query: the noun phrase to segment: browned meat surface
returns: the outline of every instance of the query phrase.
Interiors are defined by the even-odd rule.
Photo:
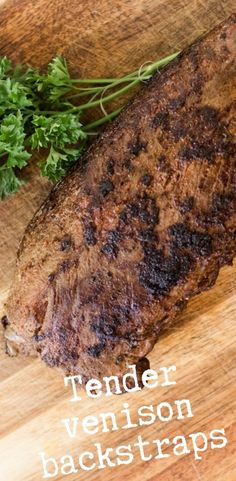
[[[161,331],[171,324],[190,297],[213,286],[221,266],[231,263],[236,251],[236,150],[234,142],[236,131],[236,17],[233,16],[187,50],[173,63],[155,76],[118,118],[104,132],[85,154],[87,165],[83,173],[77,168],[65,180],[55,187],[47,200],[36,214],[27,229],[19,252],[16,276],[7,307],[7,315],[11,326],[21,338],[20,351],[37,352],[48,365],[61,367],[66,373],[81,373],[85,382],[88,378],[114,374],[122,376],[130,363],[137,363],[140,372],[147,367],[145,357],[154,346]]]

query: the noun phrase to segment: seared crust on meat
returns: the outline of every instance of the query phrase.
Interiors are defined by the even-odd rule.
[[[142,366],[143,359],[153,347],[161,331],[170,325],[191,296],[211,287],[215,283],[220,267],[231,262],[236,253],[236,35],[236,16],[231,16],[228,20],[191,46],[161,72],[155,75],[115,121],[111,123],[85,154],[86,167],[83,173],[78,167],[52,190],[51,194],[36,214],[27,229],[19,251],[15,280],[7,305],[7,314],[11,326],[21,338],[21,348],[27,352],[38,352],[47,365],[60,367],[68,374],[82,373],[84,382],[89,378],[115,374],[122,376],[131,362]]]

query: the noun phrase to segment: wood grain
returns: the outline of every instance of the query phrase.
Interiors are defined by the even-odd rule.
[[[81,471],[76,475],[56,476],[56,480],[97,480],[118,481],[122,479],[142,481],[236,481],[236,452],[235,437],[236,395],[235,377],[236,373],[235,333],[236,303],[236,264],[223,269],[214,288],[192,300],[179,322],[169,333],[162,337],[150,357],[152,367],[177,365],[176,385],[168,389],[158,387],[154,390],[99,400],[84,400],[80,403],[71,403],[69,393],[64,387],[63,379],[59,373],[46,367],[37,359],[8,358],[5,354],[2,341],[0,351],[0,404],[1,412],[0,439],[0,479],[11,481],[32,481],[42,479],[42,471],[38,452],[45,450],[48,456],[55,456],[58,460],[62,455],[71,454],[76,458],[82,451],[90,449],[94,442],[101,442],[104,447],[133,443],[140,433],[148,440],[201,431],[208,433],[213,429],[224,428],[229,442],[225,449],[205,451],[202,461],[195,461],[192,454],[179,457],[174,456],[157,461],[143,462],[137,458],[133,464],[89,472]],[[233,0],[195,0],[190,2],[186,0],[90,0],[76,1],[30,0],[6,1],[0,0],[0,55],[7,54],[16,62],[27,62],[44,67],[56,53],[66,55],[71,71],[76,75],[86,76],[119,75],[136,68],[147,60],[152,60],[183,47],[232,13],[235,5]],[[13,275],[17,246],[27,223],[50,189],[50,185],[45,179],[39,178],[35,164],[40,160],[36,157],[24,175],[29,181],[19,194],[0,204],[0,311],[4,313],[4,304]],[[123,402],[129,402],[134,418],[138,406],[185,398],[191,400],[194,417],[168,423],[157,422],[153,425],[107,433],[100,432],[95,436],[85,435],[81,430],[74,440],[68,438],[60,420],[64,417],[94,415],[112,410],[120,420]]]

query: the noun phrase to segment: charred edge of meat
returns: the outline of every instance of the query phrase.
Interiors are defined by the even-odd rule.
[[[10,323],[6,315],[4,315],[1,319],[1,323],[4,329],[6,329],[10,324]]]
[[[105,342],[100,342],[96,344],[93,344],[95,345],[89,347],[87,350],[88,355],[94,358],[99,358],[105,347]]]
[[[136,140],[132,141],[128,143],[128,148],[131,154],[135,157],[139,155],[141,151],[146,151],[147,147],[147,141],[145,141],[141,140],[140,135],[141,134],[138,134]]]
[[[179,152],[179,156],[180,160],[189,161],[200,159],[204,158],[208,160],[208,162],[212,162],[215,160],[215,156],[217,152],[215,146],[213,146],[210,140],[209,143],[201,143],[197,141],[193,141],[191,145],[184,146]]]
[[[158,240],[158,236],[154,233],[154,229],[159,221],[159,208],[157,207],[155,199],[150,198],[145,193],[143,197],[138,196],[133,202],[129,203],[125,209],[120,214],[120,223],[117,229],[108,232],[106,241],[101,248],[101,252],[110,259],[116,258],[119,252],[119,244],[122,239],[124,239],[126,226],[132,225],[132,219],[139,219],[142,223],[146,224],[148,228],[141,227],[140,232],[141,241],[145,243],[149,240],[156,241]]]
[[[198,107],[194,110],[193,108],[188,110],[185,116],[181,116],[181,119],[168,109],[158,112],[152,120],[150,125],[154,128],[161,128],[170,139],[176,141],[184,137],[187,144],[180,148],[179,153],[179,159],[183,161],[191,161],[201,159],[205,159],[210,163],[214,162],[217,155],[223,153],[229,157],[235,154],[236,150],[235,145],[229,138],[230,136],[226,125],[219,119],[219,112],[215,108],[206,105],[200,108]],[[213,143],[212,138],[216,138]],[[161,164],[159,164],[159,169],[161,168]]]
[[[101,180],[99,183],[99,191],[102,196],[105,197],[111,192],[114,190],[114,184],[109,180]]]
[[[165,173],[169,175],[173,172],[173,170],[170,165],[168,161],[167,160],[166,155],[162,154],[159,157],[157,164],[157,169],[161,172]]]
[[[91,332],[97,336],[98,342],[89,348],[87,351],[91,357],[99,357],[104,349],[107,348],[107,344],[113,346],[122,339],[126,342],[128,351],[135,349],[138,345],[140,339],[137,336],[137,332],[131,331],[131,330],[127,332],[127,323],[131,321],[137,306],[135,303],[132,308],[128,305],[116,304],[115,299],[112,308],[112,314],[108,308],[107,312],[103,311],[101,316],[96,316],[92,321],[90,325]]]
[[[117,257],[119,250],[118,244],[121,238],[120,232],[117,230],[111,230],[113,231],[109,231],[107,235],[107,242],[102,246],[101,251],[104,254],[109,258],[111,259]]]
[[[143,175],[140,178],[140,183],[147,187],[151,185],[153,181],[153,176],[147,173]]]
[[[193,209],[195,200],[193,196],[192,196],[185,198],[180,204],[179,209],[181,214],[185,214],[189,212]]]
[[[141,284],[155,296],[167,294],[169,291],[181,281],[185,279],[186,274],[188,273],[194,262],[194,258],[189,254],[187,253],[183,255],[176,250],[171,252],[168,256],[165,256],[162,250],[157,249],[153,246],[147,246],[144,257],[139,266],[139,279]]]
[[[113,159],[110,159],[107,163],[107,171],[108,175],[113,175],[115,171],[114,167],[115,165],[115,163]]]
[[[130,158],[128,158],[124,161],[123,166],[127,171],[131,173],[132,172],[134,172],[135,168],[133,164],[132,163]]]
[[[36,334],[32,336],[32,340],[36,342],[37,343],[38,343],[44,340],[46,336],[44,335],[46,334],[38,334],[40,333]]]
[[[87,245],[89,246],[93,246],[97,243],[96,232],[96,225],[89,219],[83,219],[82,222],[84,239]]]
[[[118,327],[120,326],[120,322],[118,318],[113,315],[109,316],[108,314],[106,317],[102,316],[94,319],[91,325],[91,331],[94,332],[100,341],[100,342],[105,343],[105,339],[109,339],[113,340],[113,339],[117,338],[118,333],[117,332]]]
[[[186,248],[191,250],[192,252],[201,256],[209,256],[212,252],[213,248],[212,243],[212,238],[209,234],[196,231],[191,231],[185,224],[181,223],[176,223],[169,228],[169,232],[171,236],[171,247],[178,248]]]
[[[151,127],[154,128],[161,127],[161,128],[166,130],[169,129],[169,113],[166,111],[159,111],[152,120],[151,123]]]
[[[137,197],[133,202],[129,203],[125,209],[120,213],[120,220],[126,223],[132,218],[138,218],[143,222],[150,225],[154,225],[158,224],[159,220],[159,209],[156,204],[156,200],[146,195],[142,197]]]
[[[60,242],[60,250],[64,252],[65,250],[66,252],[69,251],[72,247],[73,243],[72,242],[71,236],[70,235],[66,235]]]
[[[54,280],[56,276],[56,274],[54,273],[52,273],[48,275],[48,279],[49,283],[52,283]]]
[[[143,248],[145,248],[145,244],[148,243],[158,243],[159,239],[158,233],[154,232],[154,231],[152,227],[150,228],[144,229],[139,232],[140,237]]]
[[[233,212],[236,207],[236,190],[234,193],[233,191],[226,194],[218,193],[214,193],[213,195],[212,208],[207,212],[198,215],[198,220],[200,224],[208,226],[211,225],[219,225],[224,226],[226,220]]]

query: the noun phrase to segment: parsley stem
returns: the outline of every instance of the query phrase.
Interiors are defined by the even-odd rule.
[[[84,131],[87,133],[91,133],[88,131],[102,125],[115,117],[120,113],[123,108],[124,107],[121,107],[103,117],[98,119],[95,121],[88,124],[87,123],[85,127],[83,127],[83,131]]]
[[[180,52],[177,52],[155,62],[147,66],[144,66],[128,75],[120,78],[94,79],[71,79],[72,83],[98,83],[107,84],[104,88],[104,85],[95,87],[81,88],[83,89],[78,88],[79,92],[70,96],[66,96],[67,99],[75,98],[94,93],[96,94],[103,93],[107,90],[115,87],[124,82],[129,82],[127,85],[108,95],[93,101],[91,99],[87,102],[78,106],[75,106],[67,110],[61,111],[61,114],[81,112],[81,111],[96,107],[112,100],[127,92],[141,82],[150,78],[155,70],[167,64],[177,56]],[[41,114],[58,115],[59,112],[55,111],[40,111]]]
[[[117,79],[115,78],[98,78],[96,79],[71,79],[71,83],[75,84],[79,83],[84,84],[108,84]]]
[[[93,93],[97,93],[101,92],[101,93],[106,90],[114,88],[120,84],[126,82],[130,82],[136,79],[140,81],[140,78],[136,76],[137,77],[131,78],[124,78],[116,79],[112,82],[106,86],[93,87],[83,88],[76,88],[77,91],[78,89],[78,93],[72,95],[66,96],[67,99],[71,99],[88,95]],[[150,78],[150,75],[143,77],[142,75],[142,80],[146,80]]]
[[[131,82],[126,86],[111,94],[99,99],[92,102],[88,102],[79,106],[80,107],[76,107],[77,110],[81,111],[98,106],[104,103],[106,103],[127,92],[132,88],[137,85],[140,81],[139,79],[135,79],[135,80]],[[70,110],[66,111],[69,112]]]
[[[76,98],[94,93],[98,93],[104,90],[104,84],[108,84],[105,89],[115,88],[114,87],[121,83],[130,82],[137,80],[139,81],[144,80],[148,80],[152,75],[154,71],[163,66],[167,64],[177,56],[180,52],[176,52],[147,66],[144,66],[137,70],[123,77],[119,78],[95,79],[72,79],[72,83],[93,84],[103,84],[95,87],[86,87],[84,88],[75,86],[71,88],[74,90],[78,90],[78,93],[67,96],[68,99]]]
[[[83,96],[87,96],[94,93],[98,93],[103,91],[104,90],[104,86],[100,86],[102,87],[84,88],[78,88],[78,93],[73,94],[71,95],[67,95],[66,98],[67,100]]]
[[[107,89],[113,88],[121,83],[125,82],[129,82],[128,85],[109,95],[97,100],[93,102],[90,101],[86,103],[79,106],[77,110],[83,110],[95,107],[106,102],[110,101],[123,94],[143,80],[148,80],[152,75],[154,71],[163,66],[167,64],[177,56],[180,52],[177,52],[155,62],[134,72],[124,77],[116,79],[105,79],[108,84],[106,88],[102,87],[88,88],[86,94],[92,93],[96,93],[103,92]],[[85,94],[79,93],[72,96],[75,98]],[[112,80],[111,81],[109,86],[108,80]],[[71,96],[67,98],[73,98]],[[99,80],[98,78],[94,80]]]
[[[121,78],[120,80],[124,81],[125,79],[129,79],[133,77],[136,77],[142,73],[145,72],[150,75],[154,70],[167,64],[177,56],[180,52],[178,51],[155,62],[150,64],[151,65],[141,67],[141,68]],[[92,84],[108,84],[112,83],[117,80],[119,79],[115,78],[101,78],[93,79],[89,78],[91,79],[71,79],[71,83]]]
[[[137,85],[143,80],[147,80],[151,77],[153,72],[159,67],[163,66],[167,64],[177,56],[179,52],[176,53],[157,61],[152,64],[142,68],[126,76],[121,78],[111,79],[94,79],[94,83],[98,81],[103,80],[108,84],[106,87],[102,86],[83,89],[84,94],[76,94],[65,98],[75,98],[86,94],[93,93],[102,93],[111,88],[113,88],[124,82],[129,82],[127,85],[110,94],[93,101],[90,100],[87,102],[78,106],[74,106],[66,110],[60,112],[51,110],[52,111],[39,111],[38,113],[42,114],[51,115],[55,115],[69,113],[74,113],[93,108],[110,101],[129,91],[131,89]],[[109,121],[110,114],[99,119],[99,124],[95,120],[97,126],[105,122],[107,117]],[[77,81],[80,82],[80,80],[84,80],[84,84],[88,81],[92,83],[92,79],[81,79]],[[92,124],[88,124],[90,129]],[[109,85],[108,80],[111,84]]]
[[[135,71],[127,76],[128,77],[130,77],[140,75],[145,72],[145,74],[151,76],[155,70],[166,65],[179,55],[180,52],[179,51],[172,54],[157,61],[146,66],[141,67],[140,69]]]
[[[40,114],[53,115],[63,114],[74,113],[89,109],[100,105],[104,103],[106,103],[127,92],[132,88],[137,85],[138,85],[140,81],[138,77],[135,80],[131,82],[126,86],[111,94],[97,100],[93,101],[89,101],[85,103],[78,106],[75,106],[66,110],[62,111],[43,111],[39,111]]]

